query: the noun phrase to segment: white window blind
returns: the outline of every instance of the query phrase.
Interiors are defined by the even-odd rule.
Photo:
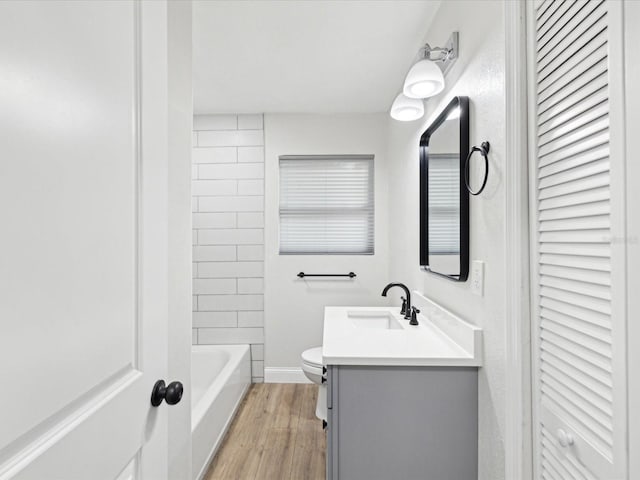
[[[429,210],[428,220],[429,254],[447,254],[458,255],[460,251],[460,162],[459,154],[429,154],[428,179]]]
[[[280,254],[350,254],[365,255],[374,253],[374,160],[372,155],[353,155],[335,156],[280,156]]]

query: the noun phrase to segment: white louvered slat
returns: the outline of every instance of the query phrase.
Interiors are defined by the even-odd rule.
[[[609,199],[609,192],[603,188],[595,188],[592,195],[588,192],[578,192],[557,197],[553,197],[540,201],[539,212],[545,216],[544,220],[551,220],[561,218],[570,218],[586,216],[604,215],[610,212]],[[580,243],[590,243],[609,242],[610,238],[607,231],[603,231],[587,237],[588,233],[574,234],[573,241]],[[589,210],[593,207],[595,211]],[[552,241],[550,238],[545,241]],[[570,240],[560,240],[566,242]]]
[[[539,74],[542,80],[550,76],[555,72],[573,59],[573,63],[580,63],[584,58],[589,58],[592,52],[596,50],[606,42],[606,30],[600,30],[595,26],[591,32],[592,36],[580,39],[580,42],[570,45],[568,49],[560,52],[557,56],[549,55],[542,61],[544,65],[539,67]],[[572,81],[579,85],[588,83],[577,75]],[[594,59],[590,57],[591,65],[595,64]],[[570,77],[564,79],[565,85],[570,79]],[[567,68],[572,64],[568,63]]]
[[[537,348],[535,352],[538,422],[537,468],[541,478],[594,480],[612,478],[615,434],[616,397],[614,368],[616,355],[612,301],[612,209],[610,139],[609,0],[569,1],[547,0],[532,7],[533,40],[532,47],[535,138],[533,180],[535,204],[535,228],[534,255],[537,265],[534,281]],[[559,428],[575,438],[573,446],[561,446],[557,437]]]
[[[559,23],[563,24],[562,18],[570,11],[572,7],[576,5],[576,0],[567,0],[562,2],[558,2],[555,8],[551,9],[549,14],[545,19],[540,22],[540,26],[536,33],[538,44],[548,41],[545,37],[550,37],[554,36],[551,32],[554,27]]]
[[[544,22],[553,11],[555,9],[548,10],[555,5],[553,0],[534,0],[534,6],[536,13],[536,17],[540,23]]]
[[[564,337],[558,335],[548,330],[544,330],[541,334],[541,348],[545,350],[545,343],[548,344],[546,348],[550,349],[551,351],[555,348],[565,351],[575,357],[580,359],[584,362],[585,368],[596,368],[607,373],[611,373],[610,360],[609,358],[587,347]]]
[[[563,50],[560,44],[554,46],[549,54],[543,57],[538,53],[538,73],[540,77],[544,77],[582,49],[590,42],[603,33],[606,28],[606,22],[603,22],[603,17],[598,18],[594,15],[596,21],[588,25],[586,29],[581,31],[579,35],[573,39],[573,42],[566,44]],[[566,37],[559,35],[555,35],[556,31],[550,30],[549,35],[554,35],[548,37],[550,43],[559,40],[561,44]]]
[[[561,359],[570,364],[580,371],[583,372],[595,382],[598,382],[603,385],[606,390],[607,386],[606,383],[609,378],[609,372],[588,361],[572,352],[559,346],[557,346],[547,342],[542,342],[540,348],[541,360],[544,355],[551,357]]]
[[[598,19],[604,13],[604,9],[602,8],[603,0],[598,1],[580,2],[573,4],[568,12],[569,17],[566,22],[557,23],[554,35],[549,38],[546,42],[538,42],[537,55],[538,58],[543,58],[551,52],[558,49],[565,48],[572,43],[579,37],[581,32],[577,27],[588,19],[590,15],[593,15],[594,10],[600,9],[600,13],[596,14]],[[556,39],[556,41],[551,40]]]
[[[540,298],[540,304],[541,310],[546,309],[573,317],[578,318],[583,321],[608,329],[610,328],[610,322],[608,316],[589,309],[556,300],[550,297],[545,298]]]
[[[543,399],[542,403],[544,407],[547,407],[550,413],[566,421],[566,425],[571,427],[583,438],[587,438],[592,445],[600,450],[606,450],[610,448],[612,438],[611,431],[603,427],[599,420],[606,421],[601,419],[594,411],[585,411],[582,407],[581,400],[579,400],[567,390],[562,388],[558,381],[551,384],[544,381],[550,379],[541,374]],[[557,391],[554,387],[557,387],[563,391]]]
[[[572,54],[584,47],[585,43],[595,36],[601,31],[606,28],[606,24],[603,20],[606,14],[603,0],[601,0],[588,2],[580,1],[574,4],[567,12],[565,22],[558,22],[549,29],[545,42],[540,42],[540,47],[537,52],[537,59],[541,76],[546,76],[542,71],[545,67],[553,66],[553,60],[565,60],[569,57],[564,53]],[[589,25],[585,30],[581,29],[581,25]]]
[[[549,122],[544,126],[549,127],[543,131],[539,130],[539,145],[541,146],[549,143],[559,136],[568,135],[579,128],[601,119],[607,119],[608,110],[608,106],[605,102],[597,105],[581,114],[572,118],[571,120],[562,124],[554,124],[554,122]]]
[[[590,163],[594,161],[608,158],[609,154],[609,147],[605,144],[586,151],[580,152],[578,154],[561,157],[564,161],[560,162],[548,163],[540,167],[538,173],[538,178],[542,179],[550,175],[569,170]],[[608,188],[601,189],[608,191]],[[602,198],[609,198],[608,195]]]
[[[540,114],[539,132],[543,133],[550,129],[563,124],[571,119],[604,102],[607,100],[607,86],[602,82],[596,88],[586,89],[582,91],[576,91],[570,99],[559,107],[550,109]],[[597,78],[600,79],[604,78],[604,75]]]
[[[552,364],[568,375],[574,380],[593,392],[606,402],[612,402],[613,398],[612,388],[602,383],[592,375],[585,372],[576,366],[565,361],[560,357],[554,355],[548,351],[544,351],[541,355],[541,364]]]
[[[542,286],[541,285],[540,292],[541,297],[551,298],[569,305],[573,305],[598,312],[602,314],[609,315],[611,311],[610,306],[610,302],[603,300],[577,294],[573,294],[565,291],[559,291],[553,288]]]
[[[610,179],[609,172],[606,171],[599,174],[595,174],[578,177],[578,176],[572,181],[550,186],[539,192],[539,198],[542,199],[550,198],[584,191],[590,191],[600,187],[605,187],[609,185]]]
[[[559,278],[563,278],[577,280],[587,283],[606,286],[610,287],[611,283],[610,276],[599,271],[587,270],[576,268],[557,267],[559,266],[541,264],[539,267],[539,274]]]
[[[607,244],[590,244],[584,243],[580,244],[562,243],[545,243],[541,245],[540,252],[544,253],[559,254],[582,256],[610,258],[610,246]]]
[[[604,116],[593,121],[567,132],[566,134],[558,129],[551,135],[547,142],[540,141],[539,148],[539,155],[542,157],[552,152],[556,152],[569,145],[577,143],[600,132],[608,129],[609,125],[608,117]]]
[[[611,264],[608,258],[603,258],[573,255],[568,255],[544,253],[540,255],[539,260],[541,265],[554,265],[560,267],[564,267],[591,270],[599,273],[611,271]]]
[[[570,477],[569,474],[561,464],[559,460],[554,456],[547,451],[545,455],[542,460],[542,465],[544,469],[542,475],[544,479],[557,480],[575,480],[575,477]]]
[[[610,232],[605,229],[600,230],[580,231],[553,231],[541,232],[539,235],[540,241],[546,243],[550,242],[561,243],[610,243]]]
[[[583,217],[590,217],[610,214],[610,202],[602,188],[595,188],[596,194],[591,198],[588,191],[580,191],[565,195],[553,197],[540,201],[540,222],[562,219],[573,219]]]
[[[587,405],[583,405],[581,396],[573,392],[563,384],[557,381],[550,376],[545,377],[543,373],[544,380],[549,380],[543,384],[543,390],[546,395],[543,404],[552,415],[566,419],[567,428],[574,431],[582,438],[586,438],[595,447],[602,450],[610,449],[613,436],[611,431],[603,427],[601,423],[607,423],[611,421],[609,415],[605,415]],[[566,408],[567,403],[571,405],[571,409]],[[589,421],[591,417],[595,421]],[[566,451],[561,452],[566,455]]]
[[[543,391],[547,386],[551,399],[561,405],[564,404],[569,404],[573,407],[571,413],[574,418],[584,418],[588,420],[584,423],[589,423],[589,429],[597,435],[602,442],[611,444],[612,440],[612,431],[608,427],[611,423],[612,411],[606,408],[608,402],[599,398],[591,391],[580,386],[564,373],[550,365],[541,362],[541,377],[543,384]],[[596,423],[591,423],[588,419],[593,419]]]
[[[540,191],[550,187],[588,178],[601,173],[609,171],[609,158],[604,158],[584,165],[580,165],[540,179],[539,185]]]
[[[570,108],[580,108],[579,112],[569,112],[568,118],[574,117],[576,113],[580,113],[592,106],[589,102],[583,107],[577,103],[587,100],[590,96],[598,93],[608,85],[608,79],[606,74],[601,74],[593,79],[594,80],[582,85],[577,81],[568,85],[564,91],[569,95],[564,95],[552,96],[545,101],[540,110],[540,122],[541,124],[563,113],[567,113]],[[602,97],[596,97],[597,102],[592,103],[599,103]]]
[[[611,346],[606,344],[605,340],[601,340],[590,335],[583,333],[582,323],[578,321],[572,322],[565,322],[561,323],[550,320],[543,317],[541,323],[545,329],[552,333],[557,337],[549,337],[549,342],[552,338],[561,339],[565,339],[570,342],[579,344],[583,348],[587,349],[594,354],[594,359],[598,356],[607,359],[612,357]]]
[[[607,65],[607,48],[606,39],[602,38],[600,42],[591,42],[577,55],[569,59],[555,70],[551,72],[543,79],[538,83],[539,92],[538,102],[545,100],[551,94],[556,92],[565,85],[579,77],[589,70],[597,67],[603,62]]]
[[[539,230],[540,232],[553,231],[576,230],[587,230],[607,228],[607,215],[592,215],[591,216],[557,220],[549,220],[541,222]],[[601,185],[597,184],[598,188]]]
[[[610,300],[611,298],[609,286],[605,285],[600,285],[579,280],[568,279],[566,275],[563,275],[559,277],[548,275],[542,277],[541,275],[540,284],[544,286],[553,287],[557,289],[583,294],[606,300]]]
[[[545,456],[543,460],[543,464],[546,470],[551,469],[556,477],[562,480],[568,480],[572,479],[581,480],[596,480],[596,478],[587,470],[573,459],[564,455],[561,451],[561,447],[559,446],[555,437],[550,431],[543,427],[542,430],[542,443],[545,448]]]
[[[588,192],[578,192],[564,197],[570,197],[574,203],[565,204],[563,205],[561,201],[566,199],[556,197],[549,200],[549,202],[555,201],[556,206],[543,209],[541,208],[540,220],[549,220],[565,218],[572,218],[597,215],[605,215],[610,213],[610,205],[608,200],[597,201],[593,201],[589,203],[577,203],[580,194],[585,194]]]

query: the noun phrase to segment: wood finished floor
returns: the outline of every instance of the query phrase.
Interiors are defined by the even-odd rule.
[[[253,384],[247,394],[225,438],[204,479],[209,480],[325,480],[325,461],[326,441],[321,421],[315,416],[315,407],[318,389],[316,385],[302,384]]]

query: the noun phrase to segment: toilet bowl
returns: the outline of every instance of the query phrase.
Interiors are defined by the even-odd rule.
[[[323,370],[322,357],[322,347],[315,347],[304,351],[301,355],[301,367],[306,377],[314,383],[321,385],[322,383]]]
[[[318,418],[327,421],[326,385],[322,384],[323,373],[322,352],[322,347],[316,347],[304,351],[301,355],[301,366],[304,373],[307,378],[319,386],[315,413]]]

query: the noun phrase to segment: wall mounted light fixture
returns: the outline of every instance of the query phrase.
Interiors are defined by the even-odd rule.
[[[420,99],[406,97],[403,93],[398,94],[393,103],[391,109],[390,114],[393,119],[401,121],[412,121],[421,118],[424,114],[424,108],[423,101]]]
[[[427,43],[419,50],[417,62],[413,65],[406,76],[401,94],[397,96],[393,103],[390,114],[394,119],[403,121],[414,120],[422,117],[424,113],[423,99],[433,96],[441,92],[445,85],[444,76],[458,57],[458,47],[459,37],[458,32],[453,32],[444,47],[432,47]]]

